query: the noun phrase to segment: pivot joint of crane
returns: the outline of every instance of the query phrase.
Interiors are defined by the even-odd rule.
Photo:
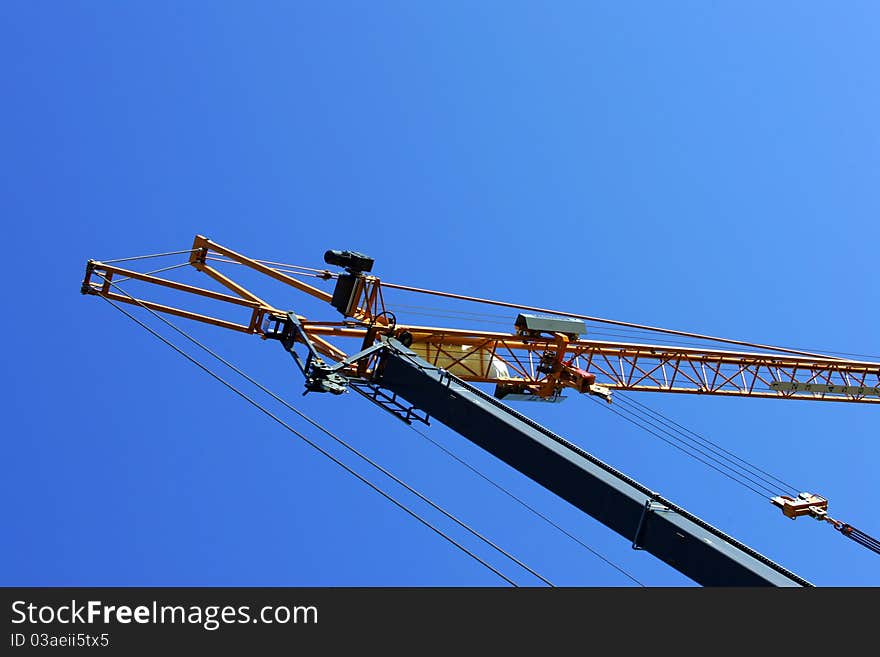
[[[291,312],[284,315],[273,315],[269,317],[265,332],[265,338],[279,340],[286,351],[290,353],[305,378],[306,392],[329,392],[333,394],[341,394],[347,391],[350,383],[355,379],[363,379],[363,366],[389,347],[389,338],[383,335],[378,336],[378,341],[368,345],[356,353],[338,362],[328,363],[316,349],[300,319],[295,313]],[[304,345],[308,353],[304,362],[294,348],[297,343]],[[404,342],[399,346],[406,347],[405,335]],[[369,382],[358,381],[363,385]]]
[[[286,351],[290,353],[305,378],[305,394],[309,392],[329,392],[337,395],[346,392],[348,381],[346,377],[338,372],[339,368],[334,365],[328,365],[317,351],[296,314],[291,311],[283,316],[270,316],[265,336],[268,339],[278,339]],[[308,352],[304,362],[294,348],[297,341],[305,346]]]

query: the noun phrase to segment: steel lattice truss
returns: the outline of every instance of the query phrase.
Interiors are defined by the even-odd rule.
[[[385,283],[376,277],[358,272],[340,275],[323,269],[309,275],[335,281],[347,280],[346,299],[340,304],[335,295],[301,281],[296,271],[245,256],[197,235],[188,263],[233,293],[229,294],[206,289],[90,260],[82,286],[83,293],[103,296],[119,302],[140,304],[157,311],[250,334],[265,335],[267,322],[284,317],[285,313],[219,271],[212,262],[229,262],[244,266],[330,305],[344,315],[343,321],[321,321],[300,317],[304,331],[318,352],[337,362],[387,336],[405,340],[418,355],[468,381],[493,383],[506,390],[537,398],[556,398],[566,387],[589,393],[601,389],[865,403],[880,403],[880,363],[858,361],[779,348],[763,348],[744,351],[591,340],[569,335],[515,331],[508,333],[399,324],[393,318],[393,308],[386,308],[383,287],[469,300],[462,296]],[[122,277],[219,301],[247,311],[246,321],[234,322],[145,299],[137,299],[114,290],[114,277]],[[346,367],[349,375],[368,379],[379,358],[375,355]],[[477,301],[515,308],[520,306],[486,300]],[[740,346],[748,343],[726,340]]]

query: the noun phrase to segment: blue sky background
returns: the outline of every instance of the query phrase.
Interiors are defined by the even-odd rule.
[[[496,585],[503,582],[250,408],[103,303],[78,294],[85,261],[188,248],[197,232],[256,257],[320,266],[326,248],[354,248],[376,258],[375,273],[388,280],[661,326],[797,347],[880,355],[877,254],[880,162],[880,83],[877,76],[880,12],[876,3],[760,2],[190,3],[5,2],[0,10],[1,137],[0,196],[10,282],[4,298],[3,455],[0,461],[0,583],[7,585]],[[193,333],[554,581],[563,585],[628,586],[632,582],[464,470],[403,425],[357,397],[300,396],[302,380],[278,345],[208,327],[187,326]],[[583,399],[525,410],[583,447],[818,585],[880,585],[880,559],[817,522],[785,520],[771,505]],[[880,535],[877,507],[878,407],[855,405],[644,394],[636,398],[800,487],[827,495],[833,515]],[[649,586],[678,586],[692,583],[445,429],[434,425],[429,434],[505,485]],[[382,483],[525,585],[531,578]],[[276,305],[295,307],[298,299],[273,288]]]

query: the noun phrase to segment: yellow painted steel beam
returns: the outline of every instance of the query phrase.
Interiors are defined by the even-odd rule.
[[[213,251],[251,268],[258,272],[328,303],[332,300],[332,295],[278,271],[270,267],[211,241],[204,236],[196,235],[193,244],[193,251],[190,257],[190,261],[198,270],[200,261],[203,268],[204,259],[209,251]]]
[[[468,381],[523,385],[543,395],[554,392],[558,377],[535,371],[535,356],[540,354],[558,367],[565,361],[596,375],[598,383],[611,389],[622,390],[872,403],[880,402],[871,392],[880,387],[880,363],[856,361],[780,348],[777,352],[744,351],[585,339],[568,342],[556,336],[529,336],[516,333],[481,331],[456,328],[397,324],[393,329],[393,335],[410,334],[413,348],[428,360]],[[90,262],[82,291],[127,303],[138,303],[157,311],[245,333],[262,334],[261,322],[267,317],[285,314],[205,261],[209,253],[214,252],[320,300],[330,303],[332,295],[199,235],[194,240],[190,263],[235,294],[217,292],[98,262]],[[322,322],[299,317],[307,334],[321,354],[340,361],[389,329],[380,279],[368,275],[358,284],[353,306],[358,314],[356,320]],[[143,299],[132,300],[109,289],[114,274],[252,310],[249,324],[242,324]],[[338,340],[354,343],[345,349],[333,343]],[[104,282],[90,280],[95,272]],[[749,344],[727,340],[728,344]],[[407,286],[387,286],[404,290]]]

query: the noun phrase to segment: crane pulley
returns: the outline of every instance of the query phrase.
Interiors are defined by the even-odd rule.
[[[793,520],[799,517],[808,516],[822,522],[828,522],[837,530],[846,537],[875,552],[880,554],[880,541],[846,523],[835,519],[828,515],[828,500],[821,496],[807,492],[802,492],[795,498],[788,496],[776,496],[771,499],[771,503],[780,508],[785,516]]]

